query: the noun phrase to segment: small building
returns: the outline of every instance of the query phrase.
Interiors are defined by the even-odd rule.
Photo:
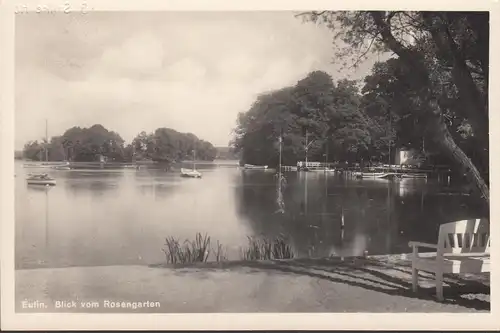
[[[414,149],[399,148],[396,150],[395,159],[395,164],[398,165],[413,165],[418,166],[420,163],[419,152]]]
[[[107,156],[101,155],[103,154],[98,154],[97,157],[97,161],[99,161],[99,163],[106,163],[108,160]]]

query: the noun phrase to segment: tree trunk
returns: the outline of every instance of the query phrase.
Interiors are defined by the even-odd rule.
[[[442,113],[437,102],[432,95],[429,74],[427,68],[417,54],[408,49],[397,40],[392,33],[389,19],[387,19],[383,12],[371,12],[374,22],[385,45],[400,57],[415,74],[412,88],[421,93],[423,97],[422,101],[426,106],[427,112],[423,115],[427,118],[428,124],[428,129],[434,140],[441,146],[445,153],[449,154],[457,164],[462,165],[481,194],[481,196],[489,206],[489,188],[476,167],[471,160],[455,142],[442,118]],[[482,129],[488,132],[488,127]],[[483,112],[484,109],[479,111]]]
[[[469,157],[465,154],[461,148],[457,146],[453,139],[447,130],[443,138],[439,142],[443,148],[445,152],[449,154],[455,161],[465,169],[467,174],[473,181],[481,195],[481,196],[487,203],[489,206],[490,202],[489,188],[478,170]]]
[[[488,103],[487,98],[481,94],[473,79],[469,69],[467,67],[465,58],[452,38],[447,25],[436,14],[424,13],[423,17],[437,47],[442,53],[450,56],[452,68],[451,72],[453,81],[459,92],[461,104],[464,106],[457,111],[464,113],[464,117],[468,119],[474,130],[475,135],[480,141],[482,146],[488,146],[489,142],[488,119]],[[488,164],[489,156],[488,152],[481,151],[480,153],[483,160]]]

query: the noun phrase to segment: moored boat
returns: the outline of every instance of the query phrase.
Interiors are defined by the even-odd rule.
[[[257,170],[265,170],[269,167],[266,165],[259,165],[245,164],[244,167],[244,169]]]
[[[193,165],[192,169],[182,168],[181,167],[180,173],[181,177],[194,178],[201,178],[202,176],[202,174],[198,171],[196,169],[196,152],[197,151],[193,150]]]
[[[194,169],[191,169],[181,168],[180,173],[181,177],[196,178],[201,178],[202,176],[202,174],[198,171]]]
[[[54,166],[51,168],[58,170],[71,170],[71,168],[67,165],[61,165],[59,166]]]
[[[47,185],[51,186],[56,185],[56,180],[46,174],[33,174],[35,175],[30,175],[27,179],[27,183],[30,185]]]
[[[353,175],[358,178],[370,179],[377,178],[387,178],[397,175],[393,173],[381,172],[353,172]]]
[[[410,173],[412,174],[405,173],[407,174],[402,174],[401,177],[407,179],[427,179],[427,174],[423,173]]]

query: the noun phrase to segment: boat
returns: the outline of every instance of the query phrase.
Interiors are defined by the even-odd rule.
[[[51,186],[56,185],[56,180],[48,175],[49,174],[31,174],[27,179],[27,183],[30,185],[40,185]]]
[[[395,176],[397,176],[398,175],[394,173],[380,172],[353,172],[353,175],[358,178],[370,179],[379,178],[387,178]]]
[[[192,169],[181,168],[180,172],[181,176],[181,177],[196,178],[201,178],[202,176],[202,175],[199,171]]]
[[[413,173],[411,174],[402,174],[401,177],[407,179],[427,179],[427,174],[423,173]]]
[[[193,149],[193,169],[181,168],[180,173],[181,177],[194,178],[201,178],[202,176],[202,174],[198,171],[196,170],[196,166],[195,162],[196,158],[196,153]]]
[[[263,166],[249,164],[245,164],[244,167],[244,169],[251,170],[265,170],[269,167],[266,165],[261,165]]]
[[[60,170],[71,170],[70,165],[69,167],[69,162],[68,164],[58,165],[52,166],[53,169]]]
[[[41,162],[37,163],[27,163],[23,164],[23,167],[26,168],[53,168],[68,167],[69,169],[69,162],[45,162],[39,163]]]

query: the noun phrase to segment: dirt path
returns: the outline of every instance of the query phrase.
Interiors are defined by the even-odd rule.
[[[410,271],[404,262],[381,260],[359,260],[343,262],[336,260],[308,260],[278,262],[235,262],[219,264],[204,264],[187,267],[110,266],[102,267],[80,267],[49,269],[16,270],[16,311],[43,312],[189,312],[467,312],[490,311],[489,276],[464,276],[445,279],[445,302],[440,303],[435,300],[432,276],[423,274],[420,279],[422,287],[418,294],[412,294],[410,284],[411,278]],[[76,306],[72,308],[55,308],[57,300],[61,304]],[[82,302],[94,302],[94,308],[82,308]],[[130,302],[121,305],[129,308],[117,308],[118,302]],[[28,308],[29,304],[36,308]]]

